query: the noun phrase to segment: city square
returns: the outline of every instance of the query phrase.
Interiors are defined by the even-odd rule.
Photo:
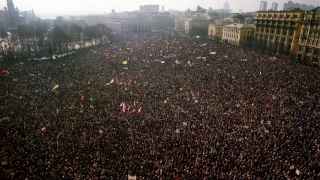
[[[1,157],[4,176],[16,179],[23,177],[30,179],[38,179],[40,175],[47,178],[60,177],[67,179],[123,179],[128,173],[146,179],[165,179],[169,178],[186,179],[229,179],[234,177],[254,179],[275,177],[307,179],[316,176],[319,171],[320,146],[319,141],[319,71],[315,71],[313,67],[293,64],[290,60],[259,54],[249,49],[236,48],[208,41],[195,41],[183,38],[173,39],[160,39],[155,36],[106,47],[94,48],[62,60],[19,63],[6,68],[10,74],[0,79],[1,88],[1,142],[2,146]]]
[[[161,0],[122,1],[84,0],[80,3],[75,0],[38,1],[0,0],[0,180],[151,180],[278,179],[320,179],[320,70],[320,3],[316,0],[296,0],[287,2],[276,0],[243,1],[235,0],[188,0],[184,2]]]

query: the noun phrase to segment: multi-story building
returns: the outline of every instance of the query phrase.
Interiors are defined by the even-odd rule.
[[[256,30],[255,37],[256,45],[262,49],[266,49],[278,53],[282,53],[294,55],[298,52],[298,43],[301,30],[302,23],[304,15],[304,11],[298,10],[292,11],[263,11],[257,12],[256,23]]]
[[[253,40],[254,37],[255,27],[254,25],[242,24],[231,24],[223,27],[223,31],[222,40],[223,40],[228,43],[236,46],[245,45],[250,45]]]
[[[116,12],[106,15],[84,16],[76,16],[72,17],[72,22],[78,21],[83,22],[89,25],[103,24],[112,30],[112,32],[120,35],[129,36],[129,33],[140,33],[163,32],[171,32],[174,28],[174,16],[167,12],[161,12],[153,14],[146,13],[139,11],[132,12],[126,12],[116,13]]]
[[[307,11],[305,14],[302,26],[302,28],[299,40],[299,44],[298,59],[310,64],[313,63],[320,65],[320,7],[311,11]]]
[[[186,20],[185,19],[184,26],[184,32],[185,34],[189,34],[192,27],[191,28],[191,23],[192,19],[190,18]]]
[[[150,14],[154,13],[158,13],[160,9],[160,6],[158,5],[143,5],[141,6],[140,7],[140,12],[147,13],[152,13]]]
[[[178,15],[180,16],[176,16],[175,19],[175,27],[174,27],[176,32],[180,33],[184,33],[185,31],[185,23],[187,19],[185,16]]]
[[[30,11],[21,11],[20,14],[21,18],[22,18],[24,23],[27,24],[31,23],[31,22],[39,20],[39,18],[38,18],[33,10],[28,10]]]
[[[2,10],[0,10],[0,26],[4,27],[7,21],[7,15],[6,11]]]
[[[7,9],[9,21],[10,28],[16,28],[17,24],[18,26],[19,16],[19,12],[16,8],[14,4],[13,0],[7,0]]]
[[[191,18],[185,21],[185,33],[191,36],[194,36],[207,37],[208,33],[208,29],[209,21],[207,19],[203,19],[198,17],[194,18],[196,17],[192,18]]]
[[[218,40],[222,39],[223,31],[223,24],[211,23],[210,22],[208,29],[208,35],[209,39],[213,39]]]
[[[279,6],[277,2],[273,2],[271,5],[271,11],[278,11],[278,8]]]
[[[291,1],[286,2],[288,3],[284,3],[283,10],[286,11],[297,9],[305,10],[305,11],[314,9],[315,7],[315,6],[304,4],[299,3],[295,3]]]
[[[256,23],[256,27],[255,40],[256,46],[263,50],[267,50],[272,53],[280,54],[287,54],[298,59],[298,60],[308,62],[319,62],[319,56],[320,22],[320,7],[311,11],[304,11],[299,9],[288,11],[267,11],[257,12]]]
[[[264,0],[263,0],[261,1],[260,2],[260,6],[259,10],[262,11],[267,11],[268,6],[268,2]]]

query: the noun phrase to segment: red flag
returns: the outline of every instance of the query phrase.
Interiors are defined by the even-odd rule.
[[[8,70],[2,69],[0,69],[0,76],[6,76],[10,74]]]

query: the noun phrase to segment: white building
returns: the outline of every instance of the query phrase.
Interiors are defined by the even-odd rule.
[[[228,43],[236,46],[247,45],[252,42],[254,37],[255,27],[254,25],[244,24],[239,24],[235,23],[233,24],[227,25],[223,27],[223,31],[222,40],[223,40]]]

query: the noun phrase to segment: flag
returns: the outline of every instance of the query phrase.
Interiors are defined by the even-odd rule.
[[[0,69],[0,76],[5,76],[9,75],[9,71],[4,69]]]

